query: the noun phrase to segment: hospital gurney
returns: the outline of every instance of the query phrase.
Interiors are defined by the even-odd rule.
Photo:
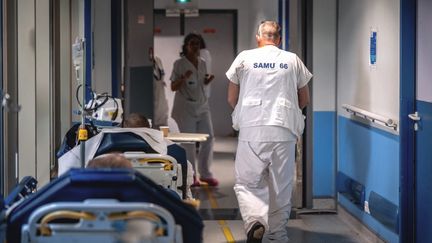
[[[168,155],[175,158],[177,162],[181,165],[181,170],[178,171],[178,184],[183,195],[183,199],[185,199],[187,188],[186,189],[187,175],[187,163],[186,154],[183,148],[176,144],[167,144],[163,137],[161,132],[157,130],[146,128],[117,128],[115,129],[107,129],[103,130],[97,135],[93,137],[86,142],[86,154],[85,159],[86,163],[90,160],[99,155],[114,152],[143,152],[147,154],[161,154]],[[76,147],[59,158],[59,175],[63,174],[71,168],[76,168],[81,166],[79,147]]]
[[[37,181],[34,177],[28,176],[24,176],[18,184],[10,193],[5,199],[4,202],[5,207],[8,208],[12,206],[15,203],[27,197],[31,194],[35,192],[37,187]]]
[[[174,219],[170,213],[162,207],[149,203],[137,203],[119,202],[115,200],[104,199],[94,200],[89,199],[83,202],[61,202],[44,205],[40,207],[30,215],[28,223],[23,226],[21,242],[55,243],[60,242],[64,243],[69,242],[102,242],[106,243],[123,242],[142,242],[165,243],[182,243],[181,227],[176,225]]]
[[[196,209],[185,203],[180,199],[137,171],[128,169],[107,170],[89,169],[72,169],[40,189],[23,200],[9,211],[6,217],[6,237],[8,243],[21,242],[21,230],[22,226],[28,224],[31,213],[40,207],[47,204],[62,202],[82,202],[88,199],[113,199],[123,202],[146,202],[155,204],[167,210],[173,216],[176,225],[180,225],[184,242],[202,242],[203,224],[202,220]]]
[[[182,199],[184,194],[182,184],[182,167],[178,164],[176,159],[168,155],[154,154],[149,154],[142,152],[126,152],[122,154],[131,162],[134,169],[135,169],[154,181],[157,184],[174,191],[179,194]]]
[[[0,243],[2,243],[5,241],[6,233],[6,225],[7,211],[12,209],[16,205],[22,201],[30,195],[35,192],[37,187],[37,183],[38,183],[36,179],[30,176],[25,176],[15,187],[9,194],[6,198],[1,197],[0,200]]]

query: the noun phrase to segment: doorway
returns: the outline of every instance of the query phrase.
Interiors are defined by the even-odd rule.
[[[154,15],[154,45],[155,55],[159,57],[162,61],[165,71],[166,92],[170,110],[171,111],[174,94],[169,88],[170,78],[173,62],[179,58],[184,35],[193,32],[201,35],[205,41],[212,58],[212,71],[215,77],[211,85],[211,95],[209,101],[214,129],[215,136],[226,136],[232,134],[231,119],[231,109],[227,102],[227,93],[228,81],[225,76],[226,72],[234,59],[237,52],[236,42],[237,10],[200,10],[198,17],[186,17],[183,22],[180,16],[176,17],[167,17],[164,10],[155,10]]]

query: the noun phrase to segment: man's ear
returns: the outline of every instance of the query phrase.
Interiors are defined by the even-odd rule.
[[[258,35],[254,36],[256,37],[256,41],[258,46],[260,46],[261,40],[260,36]]]
[[[276,46],[279,46],[281,43],[281,37],[278,37],[276,41],[275,42]]]

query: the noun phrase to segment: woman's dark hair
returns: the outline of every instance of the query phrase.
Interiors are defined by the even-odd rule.
[[[198,39],[201,42],[202,37],[200,35],[193,33],[189,33],[189,34],[185,36],[184,41],[182,47],[182,53],[181,51],[180,56],[186,56],[187,52],[187,46],[190,40],[194,39]]]

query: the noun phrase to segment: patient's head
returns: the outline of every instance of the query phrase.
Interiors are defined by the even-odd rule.
[[[97,157],[89,161],[87,165],[87,168],[133,168],[132,163],[121,154],[117,153],[110,153],[108,154],[104,154]]]
[[[124,127],[129,128],[134,128],[143,127],[150,128],[150,125],[148,120],[144,115],[137,113],[130,113],[124,120]]]

